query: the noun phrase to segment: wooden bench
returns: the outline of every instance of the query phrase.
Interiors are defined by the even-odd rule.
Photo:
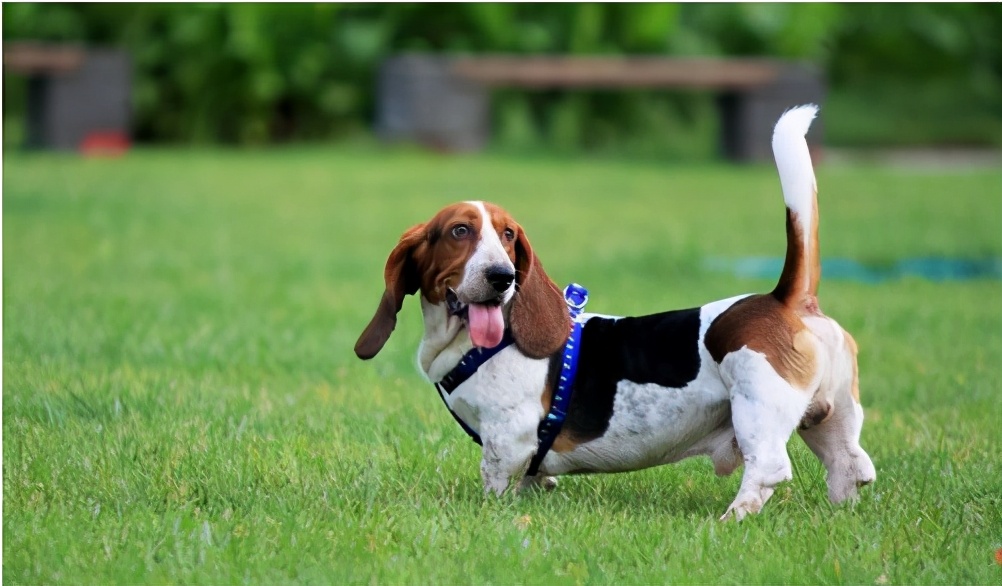
[[[825,92],[824,79],[816,68],[804,63],[764,59],[735,59],[643,57],[574,57],[500,56],[450,57],[420,55],[402,55],[385,60],[380,69],[377,92],[377,132],[388,140],[413,140],[439,149],[464,151],[481,149],[489,140],[489,95],[492,88],[559,89],[614,89],[632,88],[705,90],[715,93],[721,120],[720,148],[723,155],[735,161],[759,161],[771,158],[771,128],[785,108],[808,102],[822,104]],[[815,123],[808,139],[814,149],[820,148],[821,124]]]
[[[127,54],[119,50],[86,49],[80,46],[15,42],[3,44],[4,74],[27,75],[26,117],[27,127],[26,146],[34,148],[49,148],[65,150],[78,149],[90,143],[111,141],[127,145],[131,112],[131,65]]]

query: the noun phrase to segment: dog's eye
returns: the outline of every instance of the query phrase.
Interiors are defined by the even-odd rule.
[[[510,228],[506,228],[503,233],[505,239],[510,242],[514,239],[515,235],[514,231]]]
[[[460,224],[453,227],[452,232],[451,231],[453,237],[457,239],[462,239],[467,237],[470,233],[470,229],[466,224]]]

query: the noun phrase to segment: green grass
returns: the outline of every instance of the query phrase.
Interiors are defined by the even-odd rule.
[[[357,148],[267,151],[137,151],[120,160],[85,160],[70,156],[6,154],[3,181],[3,571],[7,583],[815,583],[1000,583],[1002,570],[993,559],[1002,542],[1002,283],[995,281],[933,283],[913,278],[874,285],[824,280],[821,305],[855,335],[861,348],[862,397],[867,417],[862,440],[879,473],[856,506],[834,507],[827,502],[823,470],[797,437],[789,444],[796,478],[778,490],[761,515],[737,524],[716,521],[735,495],[740,477],[716,478],[703,458],[632,474],[565,477],[555,493],[492,498],[482,495],[477,448],[460,431],[413,365],[421,324],[416,302],[406,303],[397,331],[378,358],[364,364],[352,354],[352,345],[378,303],[383,261],[402,231],[455,199],[484,198],[503,204],[521,221],[551,276],[561,284],[574,279],[590,287],[593,311],[623,314],[684,307],[773,285],[702,270],[707,256],[782,255],[784,209],[772,167],[660,165],[612,160],[445,157]],[[849,167],[820,168],[823,253],[880,263],[911,256],[1002,257],[1002,175],[994,170],[955,172]]]

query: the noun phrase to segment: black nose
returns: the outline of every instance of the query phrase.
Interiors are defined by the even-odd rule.
[[[510,268],[502,266],[496,266],[488,269],[485,276],[488,281],[496,292],[501,293],[506,291],[514,280],[515,274]]]

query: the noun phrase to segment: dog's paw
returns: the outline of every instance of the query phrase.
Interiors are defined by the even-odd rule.
[[[763,486],[756,490],[745,490],[740,492],[720,520],[725,521],[733,517],[736,521],[740,521],[749,514],[756,514],[760,512],[763,507],[765,502],[771,497],[774,491],[773,487],[767,487]]]
[[[719,521],[726,521],[733,519],[738,522],[742,521],[747,514],[755,514],[761,511],[763,502],[757,500],[745,500],[739,503],[732,503],[724,514],[720,517]]]
[[[511,484],[505,479],[493,479],[485,481],[484,490],[485,494],[489,496],[492,495],[499,497],[511,492]]]
[[[837,504],[846,501],[852,502],[858,500],[858,489],[872,483],[876,480],[876,471],[868,455],[860,449],[859,454],[847,464],[839,468],[834,467],[829,472],[828,476],[829,498],[833,504]]]
[[[548,492],[554,490],[558,484],[557,478],[550,476],[539,475],[525,478],[519,483],[519,491],[530,490],[543,490]]]

